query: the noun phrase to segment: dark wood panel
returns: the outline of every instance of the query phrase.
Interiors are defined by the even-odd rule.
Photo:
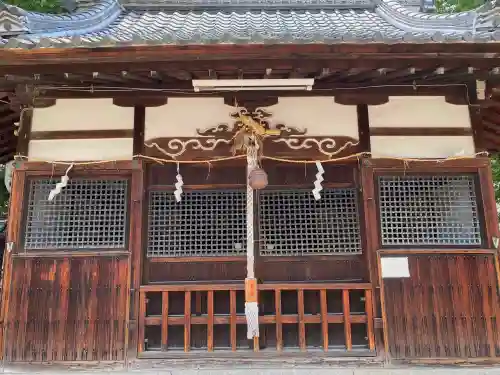
[[[215,165],[204,164],[198,165],[188,165],[184,164],[179,167],[179,171],[183,178],[184,185],[206,185],[207,189],[212,185],[246,185],[246,162],[238,166],[230,165],[227,163],[218,163]],[[174,163],[167,165],[151,165],[148,169],[148,186],[160,186],[174,189],[175,177],[177,173],[177,167]]]
[[[317,281],[368,281],[368,272],[366,263],[363,255],[354,255],[352,256],[315,256],[293,257],[262,257],[258,258],[257,269],[257,277],[264,282],[280,282]]]
[[[220,185],[246,185],[246,162],[239,160],[237,165],[226,163],[218,163],[214,165],[205,164],[197,165],[180,165],[179,170],[183,178],[185,186],[204,186],[208,187]],[[313,186],[317,170],[314,164],[306,164],[302,165],[278,163],[271,161],[264,160],[261,165],[267,174],[269,186]],[[340,165],[328,164],[323,164],[324,171],[324,185],[333,184],[345,186],[352,186],[356,185],[357,164],[353,163]],[[174,164],[167,165],[150,165],[148,173],[149,178],[148,185],[154,187],[167,187],[173,189],[178,167]]]
[[[124,257],[93,257],[91,258],[64,258],[52,259],[14,258],[13,263],[13,277],[10,292],[12,302],[7,309],[6,346],[5,353],[7,361],[52,361],[123,360],[125,349],[126,308],[128,292],[128,259]]]
[[[309,186],[313,187],[317,172],[317,167],[313,164],[303,164],[303,165],[279,163],[263,160],[262,165],[263,169],[267,172],[269,186]],[[323,176],[324,178],[324,185],[333,184],[349,186],[353,186],[356,184],[357,164],[355,163],[341,165],[329,163],[324,163],[323,166],[325,172]]]
[[[368,271],[362,255],[353,256],[320,256],[259,258],[257,265],[257,277],[263,282],[275,282],[342,281],[350,282],[367,281],[368,277]],[[187,260],[167,262],[161,262],[155,259],[146,263],[146,279],[147,283],[170,282],[183,282],[204,281],[208,282],[227,281],[243,281],[246,276],[246,261],[240,258],[235,260],[212,261],[205,259],[205,261],[197,260],[193,262]]]
[[[500,355],[499,316],[499,304],[494,257],[490,255],[414,255],[409,257],[411,278],[383,280],[389,351],[393,358],[441,358],[445,357],[466,358],[496,356]]]
[[[204,281],[208,282],[227,281],[241,281],[245,279],[246,275],[246,261],[241,259],[230,261],[202,262],[191,262],[187,261],[181,262],[147,262],[146,267],[146,282],[177,282]]]

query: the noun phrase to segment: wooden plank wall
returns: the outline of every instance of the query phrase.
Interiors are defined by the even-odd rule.
[[[466,358],[491,357],[500,355],[500,308],[497,290],[497,279],[494,256],[490,255],[410,255],[409,260],[411,277],[399,279],[383,279],[389,351],[393,359],[427,358]]]
[[[51,258],[14,258],[11,287],[11,299],[6,315],[6,339],[5,360],[10,361],[82,361],[123,360],[125,355],[125,343],[128,279],[128,257],[95,257]]]

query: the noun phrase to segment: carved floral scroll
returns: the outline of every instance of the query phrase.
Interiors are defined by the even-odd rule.
[[[243,125],[238,119],[238,113],[234,113],[230,116],[237,119],[231,124],[221,124],[205,129],[198,129],[194,137],[153,138],[145,142],[145,154],[152,157],[182,160],[199,160],[222,157],[228,157],[233,155],[232,146],[234,137]],[[321,160],[344,156],[359,152],[359,141],[351,137],[345,136],[338,136],[320,137],[307,135],[307,129],[300,129],[281,124],[272,127],[279,130],[279,134],[263,137],[263,154],[267,156],[295,159]],[[253,112],[242,110],[244,114],[250,116],[267,129],[271,129],[269,119],[271,115],[263,109],[258,108]]]

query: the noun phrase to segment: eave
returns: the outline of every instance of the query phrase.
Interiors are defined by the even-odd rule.
[[[375,43],[359,44],[341,43],[332,45],[326,44],[256,44],[244,45],[230,44],[208,45],[166,45],[156,46],[144,45],[116,47],[56,49],[50,48],[33,50],[13,49],[0,49],[0,69],[3,74],[28,66],[30,70],[36,65],[36,71],[43,72],[56,66],[60,68],[66,66],[76,71],[82,67],[93,66],[103,68],[126,64],[136,67],[153,68],[153,64],[162,64],[166,67],[174,67],[187,62],[208,68],[215,63],[232,62],[238,61],[243,64],[252,65],[257,62],[262,63],[283,60],[294,61],[303,65],[319,63],[341,67],[382,66],[386,67],[399,66],[403,63],[413,65],[424,62],[446,63],[458,66],[474,62],[478,67],[488,65],[500,65],[500,43],[431,43],[411,44],[403,43],[395,44]]]
[[[336,101],[343,104],[363,103],[371,105],[382,104],[392,95],[441,95],[454,104],[467,104],[476,80],[485,80],[494,86],[500,78],[500,43],[391,44],[375,43],[363,45],[346,43],[333,45],[255,45],[139,46],[127,47],[21,50],[0,49],[0,90],[13,93],[19,86],[29,85],[39,89],[40,96],[52,98],[96,98],[100,97],[133,98],[140,92],[142,99],[179,96],[195,96],[190,79],[225,78],[274,78],[315,77],[316,83],[312,92],[282,92],[278,95],[309,95],[334,96]],[[491,135],[491,128],[500,127],[500,116],[483,118],[475,127],[484,128],[489,144],[485,147],[492,152],[500,152],[500,136]],[[278,96],[276,92],[258,92],[258,96],[268,98]],[[10,144],[7,151],[13,157],[15,144]],[[228,97],[227,93],[209,93],[209,95]]]

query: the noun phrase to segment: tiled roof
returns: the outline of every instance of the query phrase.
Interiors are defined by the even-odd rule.
[[[322,43],[351,42],[384,42],[389,43],[408,42],[485,41],[500,40],[500,30],[497,26],[498,8],[492,5],[484,6],[476,11],[447,15],[428,14],[411,11],[396,0],[190,0],[122,0],[121,4],[115,0],[94,0],[95,5],[87,9],[64,15],[49,15],[24,11],[15,7],[3,6],[11,21],[15,16],[25,31],[1,40],[0,44],[7,48],[63,47],[155,44],[266,43]],[[0,13],[0,34],[3,20]]]

